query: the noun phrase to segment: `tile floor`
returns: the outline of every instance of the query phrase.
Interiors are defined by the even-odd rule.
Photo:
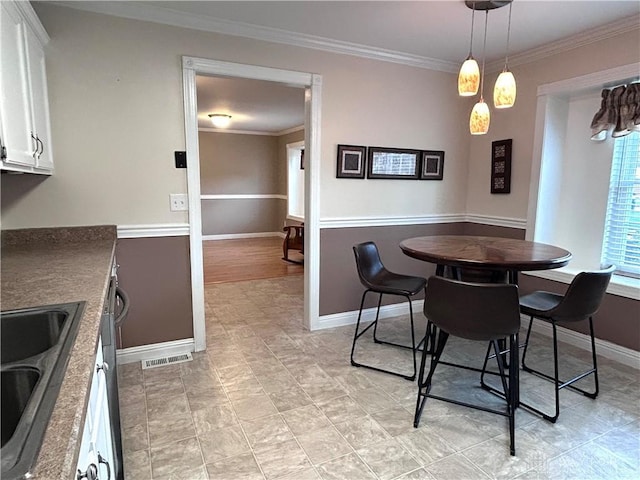
[[[194,361],[142,371],[139,363],[119,366],[119,375],[126,478],[130,480],[268,479],[296,480],[317,479],[513,479],[640,479],[640,372],[601,357],[601,394],[595,401],[563,389],[560,419],[553,425],[519,408],[516,423],[516,457],[509,457],[507,421],[502,417],[429,399],[418,430],[412,427],[417,383],[349,365],[353,326],[310,333],[301,328],[302,303],[301,276],[213,285],[206,288],[208,351],[194,355]],[[434,375],[434,389],[497,405],[500,401],[477,387],[477,373],[444,367]],[[375,344],[364,336],[357,352],[358,358],[406,369],[410,362],[409,351]],[[552,396],[551,384],[525,373],[521,375],[522,399],[550,409]],[[486,346],[452,339],[445,353],[459,362],[481,363]],[[407,328],[406,317],[381,322],[381,334],[402,339]],[[536,336],[530,353],[531,363],[540,364],[550,353],[546,337]],[[567,370],[578,369],[586,357],[583,351],[563,345]]]

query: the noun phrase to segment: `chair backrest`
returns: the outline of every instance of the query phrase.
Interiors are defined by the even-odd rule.
[[[372,288],[376,286],[375,278],[382,272],[386,270],[382,263],[380,257],[376,244],[373,242],[365,242],[353,246],[358,274],[362,284],[368,288]]]
[[[428,320],[444,331],[452,335],[472,340],[480,340],[485,341],[507,337],[518,332],[520,325],[518,286],[510,284],[469,283],[433,276],[428,279],[426,290],[426,299],[424,305],[424,313]]]
[[[553,309],[547,312],[548,316],[560,321],[578,321],[586,319],[595,314],[599,308],[612,275],[616,267],[612,265],[602,270],[581,272],[575,277],[565,293],[561,302]]]

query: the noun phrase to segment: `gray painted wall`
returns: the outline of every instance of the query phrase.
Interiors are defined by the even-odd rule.
[[[118,276],[119,285],[127,292],[131,302],[128,316],[122,326],[122,348],[179,340],[193,337],[190,271],[189,236],[167,237],[118,239],[116,249],[116,258],[119,265]]]
[[[480,235],[524,239],[525,230],[470,223],[453,223],[447,224],[377,227],[365,227],[321,230],[321,250],[320,313],[322,315],[358,310],[363,288],[357,276],[352,246],[363,241],[375,241],[379,248],[382,260],[387,268],[394,271],[428,277],[435,273],[435,266],[406,256],[399,248],[399,243],[406,238],[426,235],[453,234]],[[607,294],[595,321],[596,337],[634,350],[640,350],[640,330],[638,301],[623,297]],[[519,291],[524,294],[536,290],[544,290],[562,293],[566,291],[567,285],[533,276],[519,275]],[[383,304],[397,303],[405,300],[400,297],[383,296]],[[587,331],[582,323],[562,325],[583,333]],[[375,307],[376,297],[370,294],[365,308]]]
[[[287,195],[287,167],[286,144],[305,139],[303,130],[280,136],[240,134],[213,132],[199,132],[201,179],[201,195],[227,194],[268,194]],[[286,199],[202,199],[202,209],[203,235],[241,234],[271,232],[281,232],[286,217],[287,203]]]

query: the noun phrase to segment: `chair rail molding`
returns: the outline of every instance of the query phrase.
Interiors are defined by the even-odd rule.
[[[189,223],[180,223],[178,224],[150,224],[128,225],[117,225],[117,236],[124,239],[129,238],[165,237],[172,236],[189,236]]]
[[[521,229],[526,229],[526,220],[522,219],[491,216],[475,214],[429,214],[431,215],[411,216],[364,217],[332,217],[321,219],[320,224],[320,229],[335,228],[345,228],[366,227],[389,226],[454,223],[466,222]]]

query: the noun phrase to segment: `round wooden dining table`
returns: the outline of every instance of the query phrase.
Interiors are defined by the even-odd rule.
[[[443,276],[445,272],[445,267],[451,267],[455,275],[459,274],[460,269],[470,269],[505,272],[507,281],[513,284],[518,284],[518,272],[553,269],[566,266],[573,256],[568,250],[551,245],[523,240],[506,238],[466,235],[439,235],[410,238],[400,242],[400,249],[410,257],[436,264],[436,275]],[[519,386],[519,370],[516,374],[516,405],[527,405],[520,401]],[[447,362],[441,363],[477,371],[486,371]],[[506,341],[500,340],[501,350],[505,349]],[[481,385],[490,389],[481,376]],[[435,333],[432,333],[430,343],[434,345]],[[432,354],[431,350],[425,348],[425,352]],[[506,354],[503,359],[506,363]],[[516,362],[518,354],[516,351]]]
[[[524,240],[507,238],[466,235],[438,235],[409,238],[400,243],[401,250],[408,256],[437,265],[436,275],[442,275],[445,266],[456,268],[468,268],[507,272],[510,283],[517,283],[518,272],[553,269],[562,267],[568,264],[572,257],[569,251],[552,245]]]

